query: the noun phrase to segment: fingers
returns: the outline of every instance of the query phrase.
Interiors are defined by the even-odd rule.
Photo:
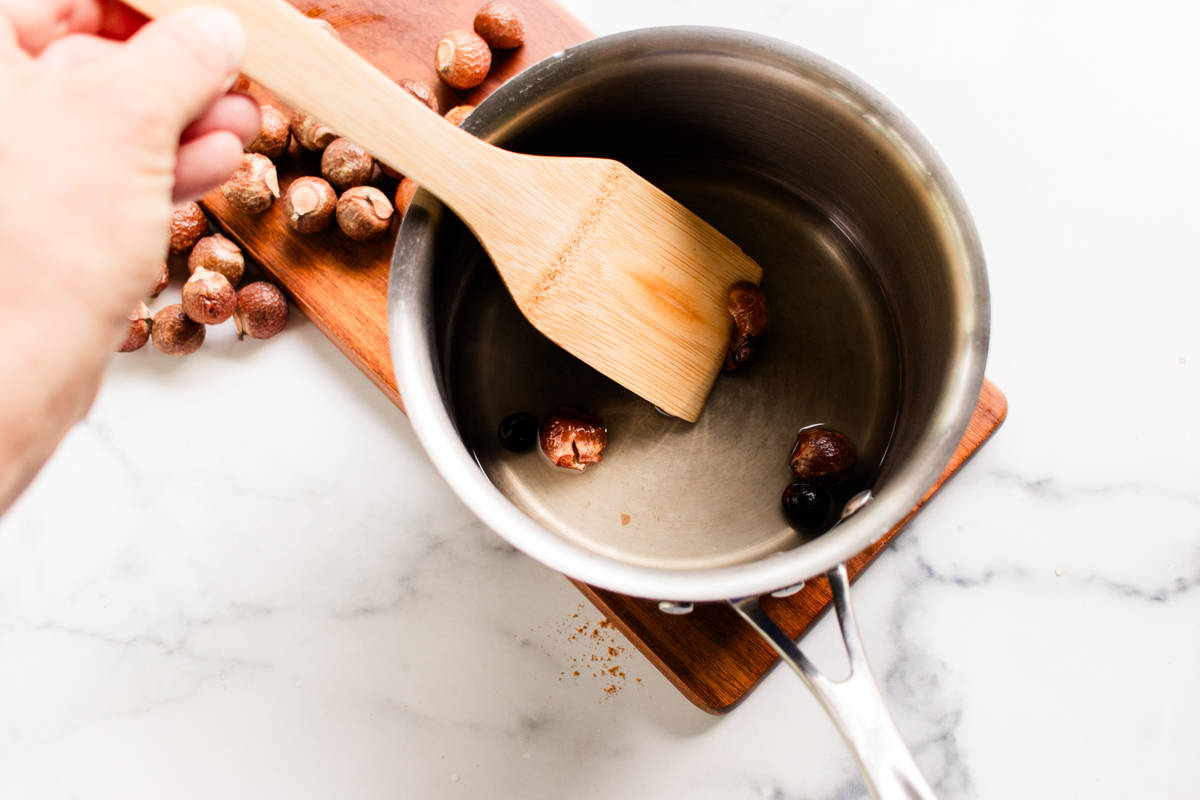
[[[71,34],[80,32],[91,33],[100,29],[101,9],[98,0],[0,0],[0,17],[6,17],[15,31],[17,42],[26,53],[37,55],[55,40]]]
[[[14,61],[26,60],[28,56],[19,45],[17,32],[11,21],[0,11],[0,63]]]
[[[147,24],[131,37],[114,59],[115,81],[132,93],[126,97],[148,121],[161,124],[178,134],[226,92],[239,69],[245,48],[245,34],[238,19],[227,10],[198,6],[165,16]]]
[[[181,141],[186,143],[210,133],[222,130],[231,132],[241,140],[243,145],[248,144],[257,137],[261,125],[259,104],[252,97],[242,94],[229,94],[219,99],[200,117],[194,121],[182,132]]]
[[[83,34],[73,34],[52,42],[38,57],[37,62],[40,66],[56,69],[67,69],[87,64],[114,53],[120,47],[119,43],[97,37]]]
[[[199,198],[221,185],[241,164],[243,153],[243,145],[236,135],[228,131],[219,130],[193,139],[180,147],[176,164],[174,198],[176,203]]]

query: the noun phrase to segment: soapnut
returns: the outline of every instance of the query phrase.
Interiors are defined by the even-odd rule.
[[[161,309],[154,315],[151,325],[151,339],[156,348],[167,355],[180,356],[194,352],[200,348],[205,338],[205,326],[190,319],[185,313],[181,304],[172,304]]]
[[[590,464],[600,462],[607,445],[608,430],[599,420],[584,412],[565,406],[560,406],[544,419],[539,428],[538,441],[542,453],[556,466],[582,471]]]
[[[321,151],[339,136],[333,130],[306,113],[297,111],[293,115],[291,122],[291,132],[296,142],[309,151]]]
[[[168,264],[164,262],[160,273],[154,285],[148,294],[148,297],[155,298],[169,285],[170,276]],[[199,241],[193,248],[194,253],[195,247],[199,245]]]
[[[280,195],[277,171],[270,159],[263,155],[255,153],[245,153],[243,157],[242,164],[229,180],[221,187],[222,195],[233,208],[246,214],[259,214],[267,210]]]
[[[236,299],[235,291],[226,277],[220,273],[199,266],[183,286],[181,304],[186,315],[195,322],[207,325],[219,324],[230,318],[233,312]]]
[[[279,333],[286,325],[288,310],[286,299],[280,290],[272,284],[260,281],[246,285],[238,292],[233,316],[239,340],[248,335],[256,339],[268,339]]]
[[[444,115],[445,119],[455,126],[460,126],[475,108],[475,105],[460,105],[452,108]]]
[[[523,45],[525,40],[525,25],[522,15],[509,4],[501,2],[489,2],[478,10],[474,19],[474,31],[484,39],[491,48],[497,50],[507,50],[517,48]]]
[[[203,211],[196,202],[187,202],[175,206],[171,212],[169,250],[172,255],[180,255],[190,250],[198,240],[208,233],[208,221]]]
[[[733,284],[727,299],[726,307],[733,321],[731,336],[724,367],[725,371],[734,371],[750,361],[753,357],[768,320],[767,306],[765,295],[759,287],[752,283],[743,281]]]
[[[261,108],[261,119],[260,130],[256,138],[245,148],[246,152],[264,155],[270,158],[277,158],[283,155],[288,149],[291,137],[289,117],[276,107],[264,104]]]
[[[201,268],[220,273],[227,279],[231,286],[236,287],[242,279],[245,267],[245,258],[240,246],[221,234],[214,234],[198,241],[188,258],[187,265],[190,274]]]
[[[321,173],[331,186],[340,192],[353,187],[369,183],[375,168],[375,160],[366,150],[346,138],[337,138],[326,147],[321,157]]]
[[[333,218],[337,202],[337,196],[332,186],[324,179],[310,176],[295,179],[289,187],[284,199],[284,214],[289,226],[296,232],[304,234],[316,233],[325,230],[329,225]]]
[[[352,187],[340,197],[336,206],[336,216],[340,229],[352,239],[362,242],[378,237],[388,231],[394,212],[392,204],[380,190],[367,186]]]
[[[121,353],[136,351],[143,347],[149,339],[152,319],[149,309],[144,302],[139,302],[138,306],[128,315],[128,326],[125,340],[116,350]]]
[[[474,32],[461,29],[456,29],[445,34],[438,43],[435,54],[435,68],[440,78],[451,87],[462,90],[474,88],[483,82],[490,70],[492,55],[486,41]]]
[[[440,113],[439,104],[435,92],[426,82],[415,79],[406,78],[397,80],[397,84],[408,93],[426,105],[429,109],[435,113]]]
[[[395,212],[399,218],[403,218],[407,211],[415,194],[419,187],[417,183],[410,178],[405,177],[401,179],[398,185],[395,196]]]
[[[836,430],[822,426],[802,429],[798,434],[792,450],[789,462],[793,474],[796,478],[814,482],[834,482],[846,476],[855,465],[856,455],[854,446],[846,435]]]

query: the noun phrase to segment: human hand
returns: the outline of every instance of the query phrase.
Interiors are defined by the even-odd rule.
[[[0,127],[0,335],[9,346],[0,356],[0,469],[0,511],[32,475],[70,425],[87,411],[110,355],[125,328],[125,316],[154,283],[166,254],[170,214],[174,202],[199,196],[220,184],[240,163],[243,145],[258,132],[258,107],[249,97],[226,94],[237,73],[244,49],[244,34],[236,18],[224,10],[195,8],[148,23],[120,4],[99,0],[0,0],[0,103],[7,123]]]

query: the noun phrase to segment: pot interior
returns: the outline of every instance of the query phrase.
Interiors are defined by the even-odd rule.
[[[974,321],[959,276],[962,245],[939,193],[926,191],[928,174],[865,99],[822,70],[761,48],[751,55],[720,45],[649,49],[635,42],[624,56],[557,66],[553,81],[540,84],[524,76],[479,107],[465,127],[511,150],[536,154],[604,156],[621,160],[715,226],[761,264],[771,317],[766,338],[751,366],[720,377],[701,417],[694,425],[668,417],[546,340],[522,317],[477,241],[453,215],[445,212],[414,223],[434,225],[431,303],[433,337],[443,399],[464,446],[500,492],[545,529],[587,550],[625,563],[668,570],[716,568],[752,562],[808,541],[788,524],[780,509],[780,494],[791,479],[787,460],[798,428],[829,424],[852,438],[859,455],[856,473],[835,489],[835,503],[868,486],[878,494],[930,436],[961,435],[962,409],[950,423],[937,415],[951,394],[963,392],[963,350]],[[526,410],[541,418],[560,404],[582,409],[604,420],[610,435],[603,462],[580,473],[553,467],[538,451],[511,453],[499,445],[496,428],[505,415]]]

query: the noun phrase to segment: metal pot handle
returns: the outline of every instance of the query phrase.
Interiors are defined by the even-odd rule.
[[[937,800],[920,772],[897,730],[869,667],[861,641],[850,598],[848,573],[843,563],[826,573],[851,669],[851,675],[841,682],[832,681],[820,672],[795,644],[763,611],[756,596],[729,601],[730,605],[763,636],[804,681],[833,721],[854,754],[871,793],[881,800]]]

